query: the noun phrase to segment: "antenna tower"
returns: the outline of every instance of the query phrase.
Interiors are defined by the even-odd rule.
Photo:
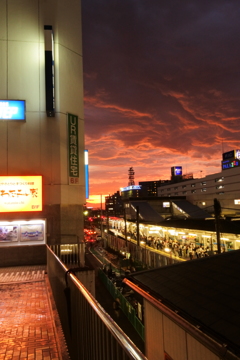
[[[134,177],[135,171],[134,173],[133,167],[130,167],[128,171],[129,177],[128,175],[129,183],[128,181],[128,186],[135,185]]]

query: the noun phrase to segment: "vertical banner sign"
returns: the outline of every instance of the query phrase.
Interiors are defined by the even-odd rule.
[[[78,147],[79,149],[78,140],[78,116],[72,114],[68,114],[68,132],[69,154],[69,185],[79,185],[79,154]]]
[[[86,199],[89,199],[89,173],[88,156],[88,150],[84,150],[84,157],[85,173],[85,195]]]

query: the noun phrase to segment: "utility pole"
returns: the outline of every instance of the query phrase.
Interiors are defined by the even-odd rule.
[[[125,229],[124,232],[125,230],[125,235],[126,247],[127,249],[127,229],[126,214],[126,209],[125,206],[123,210],[124,214],[124,225]]]
[[[103,212],[101,211],[103,210],[102,207],[102,193],[101,195],[101,204],[100,219],[100,226],[101,234],[101,238],[103,238],[103,229],[102,216]]]
[[[136,206],[136,219],[137,235],[137,246],[140,246],[140,241],[139,226],[139,206]]]
[[[221,205],[218,199],[214,198],[214,207],[215,221],[215,225],[217,241],[218,254],[222,253],[221,252],[220,235],[220,225],[219,221],[221,214]]]

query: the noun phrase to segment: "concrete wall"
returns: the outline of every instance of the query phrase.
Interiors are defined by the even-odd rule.
[[[46,246],[45,244],[43,245],[37,245],[33,246],[29,245],[19,246],[12,247],[12,246],[1,247],[0,250],[0,267],[16,266],[35,265],[45,265],[46,263]]]
[[[206,335],[206,342],[204,345],[202,339],[201,341],[194,337],[181,326],[156,308],[146,300],[144,300],[144,307],[145,311],[144,315],[145,331],[145,345],[146,355],[149,360],[163,360],[167,359],[178,360],[184,360],[189,359],[200,360],[204,359],[211,360],[219,360],[222,358],[209,349],[206,345],[209,341],[209,339]]]
[[[84,130],[83,107],[83,88],[81,14],[81,2],[77,0],[0,0],[0,99],[19,99],[26,100],[26,121],[0,121],[0,176],[11,175],[43,175],[43,211],[31,213],[16,213],[0,214],[0,221],[5,220],[43,218],[47,219],[47,230],[49,243],[58,241],[71,242],[74,235],[83,240],[83,220],[82,207],[85,202],[84,163]],[[52,25],[54,33],[55,45],[55,88],[56,110],[55,117],[47,117],[45,109],[45,74],[44,51],[44,25]],[[70,186],[68,180],[68,155],[67,112],[77,115],[79,119],[78,131],[79,141],[80,175],[80,185]],[[62,239],[61,234],[65,235]],[[68,239],[67,234],[71,235]]]

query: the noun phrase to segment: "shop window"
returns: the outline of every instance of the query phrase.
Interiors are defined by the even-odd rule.
[[[170,206],[170,202],[163,202],[163,208],[169,208]]]

